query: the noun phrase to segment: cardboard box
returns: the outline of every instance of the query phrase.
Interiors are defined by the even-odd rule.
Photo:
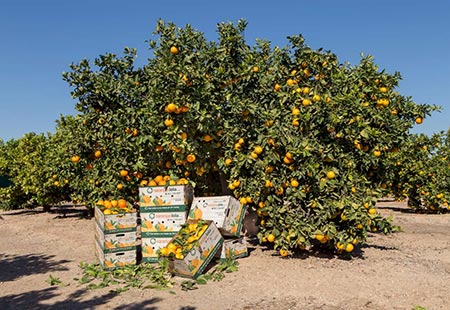
[[[105,253],[104,252],[100,244],[95,240],[96,248],[96,255],[103,269],[112,269],[123,266],[128,265],[136,264],[136,250],[121,251],[117,252]]]
[[[106,234],[110,234],[114,233],[132,231],[136,231],[137,223],[137,212],[122,213],[107,215],[104,214],[101,208],[95,206],[95,219],[101,230]]]
[[[182,225],[186,222],[187,212],[185,206],[184,206],[158,207],[140,207],[141,233],[143,238],[150,237],[172,237],[175,233],[179,231]]]
[[[175,185],[173,186],[161,186],[139,187],[139,201],[141,207],[168,206],[181,206],[179,205],[189,206],[192,201],[193,197],[193,188],[188,185]]]
[[[173,236],[169,237],[160,237],[142,238],[142,262],[149,262],[153,263],[158,261],[159,257],[157,253],[158,250],[164,247],[166,247],[171,240]]]
[[[183,259],[169,259],[169,271],[173,274],[183,277],[196,278],[202,273],[216,254],[221,248],[224,240],[217,227],[213,221],[207,221],[208,227],[201,236],[198,241],[184,257]],[[198,222],[195,220],[187,220],[187,224],[192,224]],[[178,236],[177,233],[170,242]]]
[[[241,204],[238,200],[231,196],[213,196],[209,197],[194,197],[188,216],[189,219],[197,219],[201,218],[207,220],[213,220],[223,235],[228,236],[240,236],[246,209],[246,206]]]
[[[116,252],[123,251],[132,250],[136,250],[136,242],[137,236],[136,231],[111,233],[105,234],[104,232],[98,224],[99,223],[95,223],[95,238],[102,249],[104,253]]]
[[[222,260],[223,259],[229,258],[233,259],[248,256],[248,250],[246,241],[241,237],[242,238],[234,239],[225,239],[222,246],[221,250],[216,253],[216,257]]]

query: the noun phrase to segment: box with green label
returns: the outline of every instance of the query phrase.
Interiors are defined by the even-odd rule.
[[[189,252],[186,253],[182,259],[172,258],[169,261],[169,270],[172,274],[183,277],[196,278],[202,273],[221,248],[224,240],[219,230],[213,221],[204,221],[207,223],[207,227],[201,235],[198,240],[192,243]],[[186,225],[195,224],[198,220],[187,220]],[[174,240],[180,236],[176,234],[169,243],[174,243]]]
[[[141,207],[149,207],[174,206],[181,206],[179,205],[189,206],[192,201],[193,195],[193,190],[192,186],[188,185],[174,185],[172,186],[155,186],[139,187],[139,203]]]
[[[231,196],[211,196],[209,197],[194,197],[188,216],[189,219],[199,219],[212,220],[216,224],[220,231],[225,236],[230,236],[239,237],[241,232],[246,209],[246,206],[241,204],[237,199]]]
[[[98,259],[101,266],[105,269],[113,269],[118,267],[122,267],[126,265],[132,265],[136,264],[136,249],[105,253],[101,245],[100,245],[96,239],[95,243],[96,251],[96,255]]]
[[[137,236],[136,231],[120,232],[111,233],[105,234],[104,232],[98,224],[99,223],[95,223],[95,238],[102,249],[106,253],[112,252],[116,252],[130,250],[136,250],[136,244]]]
[[[186,207],[183,205],[179,206],[159,207],[140,207],[141,230],[142,238],[153,237],[172,237],[181,227],[185,223],[187,215]]]
[[[95,208],[95,220],[99,226],[100,229],[106,234],[131,231],[136,231],[137,225],[137,213],[135,209],[133,212],[120,212],[113,214],[104,214],[105,209],[97,206]]]
[[[150,237],[142,238],[142,262],[157,262],[159,258],[158,251],[160,249],[166,247],[171,240],[173,236],[169,236],[171,237]]]
[[[222,246],[221,250],[216,253],[216,257],[222,260],[225,259],[233,259],[248,256],[248,250],[246,241],[241,237],[242,238],[232,239],[225,239]]]

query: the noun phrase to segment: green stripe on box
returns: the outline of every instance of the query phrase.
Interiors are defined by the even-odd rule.
[[[158,257],[142,257],[142,258],[141,262],[150,263],[156,263],[160,260],[159,259]]]
[[[137,229],[137,225],[133,227],[125,228],[121,228],[110,230],[105,229],[105,226],[100,223],[96,217],[95,221],[97,225],[98,223],[99,228],[103,231],[104,234],[113,234],[129,232],[135,232]]]
[[[148,206],[140,207],[140,213],[145,213],[164,212],[183,212],[187,211],[187,206],[185,205],[175,205],[171,206]]]
[[[164,231],[160,232],[141,232],[141,238],[171,238],[177,234],[177,232],[169,231],[166,232]]]

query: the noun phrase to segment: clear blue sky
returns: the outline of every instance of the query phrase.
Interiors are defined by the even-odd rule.
[[[377,64],[391,73],[399,71],[403,78],[398,89],[403,95],[410,96],[417,102],[441,105],[444,112],[434,114],[421,125],[414,128],[413,132],[433,133],[450,128],[450,96],[447,92],[450,88],[450,0],[427,1],[391,0],[367,1],[263,1],[237,0],[217,1],[210,0],[196,1],[153,1],[81,0],[73,1],[51,0],[0,0],[0,139],[6,141],[12,138],[16,139],[29,132],[43,133],[54,132],[56,119],[61,115],[75,114],[74,103],[70,96],[70,88],[61,78],[62,71],[69,71],[69,65],[85,58],[92,60],[99,55],[108,52],[120,54],[125,46],[138,48],[138,60],[142,65],[151,54],[145,41],[150,38],[159,18],[173,22],[179,26],[190,24],[211,40],[216,40],[216,24],[225,21],[235,22],[242,17],[249,23],[245,35],[249,45],[253,45],[256,38],[267,39],[274,45],[283,46],[287,44],[286,36],[300,34],[304,36],[307,44],[313,48],[322,47],[335,53],[341,62],[359,63],[361,52],[373,55]]]

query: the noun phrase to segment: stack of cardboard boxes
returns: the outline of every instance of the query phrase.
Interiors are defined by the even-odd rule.
[[[133,212],[110,214],[104,214],[102,209],[99,207],[95,207],[95,238],[96,254],[103,268],[108,269],[136,263],[137,219],[137,213],[134,209]]]
[[[221,259],[230,258],[236,258],[245,256],[248,254],[246,242],[241,236],[243,221],[246,210],[246,206],[241,204],[238,200],[231,196],[213,196],[209,197],[197,197],[193,199],[188,218],[191,219],[196,219],[200,218],[213,221],[219,230],[224,239],[222,247],[216,254],[216,257]]]
[[[173,186],[160,186],[140,187],[139,191],[141,234],[142,262],[158,262],[158,249],[166,246],[172,238],[186,221],[187,213],[193,198],[193,187],[186,185],[175,185]]]
[[[127,264],[137,264],[137,223],[140,222],[140,226],[142,262],[147,263],[157,262],[159,258],[158,251],[168,245],[176,237],[182,226],[196,223],[201,219],[207,221],[207,228],[193,248],[181,259],[171,259],[169,266],[170,270],[173,274],[185,277],[195,278],[202,273],[212,259],[238,258],[248,255],[246,244],[241,236],[242,227],[246,209],[238,200],[229,196],[194,197],[192,187],[188,185],[176,185],[172,186],[152,186],[139,188],[139,220],[136,212],[104,215],[103,210],[97,207],[95,211],[96,224],[96,241],[97,255],[102,266],[107,269],[113,268]]]

